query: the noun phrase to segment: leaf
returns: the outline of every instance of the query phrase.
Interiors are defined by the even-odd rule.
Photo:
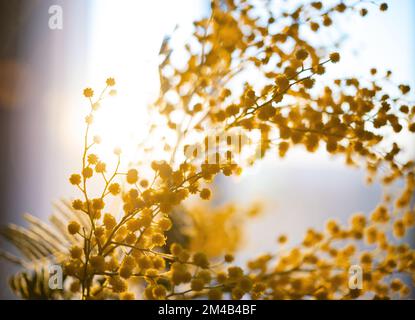
[[[89,229],[88,220],[85,214],[82,214],[72,209],[69,201],[62,200],[58,203],[54,204],[55,211],[50,218],[51,224],[44,223],[39,219],[29,214],[25,214],[24,219],[29,223],[28,227],[17,226],[12,224],[0,229],[0,235],[13,245],[19,252],[20,257],[4,251],[0,252],[0,257],[10,262],[24,266],[26,268],[34,268],[34,265],[42,265],[46,262],[57,261],[59,257],[65,254],[70,244],[76,244],[83,240],[79,237],[68,236],[67,225],[69,221],[74,220],[78,222],[87,230]]]
[[[53,290],[49,288],[49,275],[47,269],[42,267],[42,268],[32,270],[28,271],[23,271],[16,274],[9,278],[9,283],[10,287],[15,294],[23,299],[46,300],[61,298],[64,292],[61,290]]]

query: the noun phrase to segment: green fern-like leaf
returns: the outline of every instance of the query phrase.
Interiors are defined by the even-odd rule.
[[[0,249],[0,258],[20,266],[21,270],[10,278],[9,283],[11,290],[19,297],[25,299],[53,299],[62,298],[65,293],[61,290],[51,290],[49,287],[49,266],[53,264],[59,264],[66,255],[69,247],[72,245],[81,243],[82,238],[68,235],[67,228],[68,222],[74,220],[81,224],[82,228],[86,231],[89,231],[89,227],[87,217],[81,213],[77,212],[72,209],[69,201],[63,200],[54,204],[54,212],[50,217],[50,223],[46,223],[35,217],[29,214],[25,214],[23,218],[27,221],[28,226],[24,227],[11,224],[0,229],[0,236],[12,245],[16,249],[17,255]]]

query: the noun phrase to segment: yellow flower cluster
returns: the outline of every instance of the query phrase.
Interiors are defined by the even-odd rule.
[[[338,52],[329,53],[327,59],[303,37],[307,30],[318,32],[323,28],[333,28],[335,15],[358,9],[363,17],[368,9],[343,2],[329,8],[321,2],[312,2],[293,11],[280,12],[286,19],[282,22],[270,11],[267,24],[251,17],[250,13],[255,7],[248,1],[228,1],[226,6],[219,6],[213,0],[211,17],[196,22],[194,35],[200,47],[196,49],[187,48],[189,54],[188,69],[176,69],[167,56],[161,67],[162,92],[156,106],[177,135],[177,144],[173,149],[166,145],[164,150],[171,150],[171,161],[152,161],[150,165],[154,177],[145,177],[139,168],[132,168],[125,173],[118,171],[121,153],[117,151],[118,164],[114,172],[108,174],[104,163],[90,151],[96,140],[89,144],[88,129],[97,105],[102,98],[92,101],[94,91],[88,88],[83,91],[91,104],[91,111],[87,118],[87,133],[81,173],[71,175],[70,182],[82,191],[84,198],[73,201],[73,209],[82,211],[89,217],[90,226],[82,230],[76,222],[69,222],[68,232],[85,240],[85,248],[72,247],[66,265],[66,273],[76,278],[82,298],[89,299],[111,297],[115,294],[121,299],[140,297],[140,292],[128,292],[131,279],[139,279],[142,289],[141,296],[150,299],[188,298],[202,296],[216,299],[224,297],[239,299],[247,295],[251,298],[280,299],[313,297],[317,299],[370,297],[387,298],[410,293],[408,286],[397,278],[387,284],[383,281],[392,274],[406,273],[413,274],[415,264],[413,251],[406,244],[394,244],[388,237],[402,238],[414,224],[414,212],[409,208],[414,191],[413,161],[399,165],[395,160],[401,149],[395,141],[383,155],[376,150],[383,140],[382,129],[397,133],[405,129],[413,133],[415,109],[403,103],[411,88],[405,85],[396,86],[403,98],[396,98],[384,90],[382,83],[390,78],[390,72],[382,78],[363,81],[353,78],[335,80],[319,93],[313,90],[317,76],[324,74],[327,63],[339,63],[341,58]],[[216,136],[239,128],[247,134],[256,131],[260,132],[260,157],[273,148],[282,157],[295,145],[303,144],[309,152],[315,152],[323,143],[330,154],[343,154],[348,165],[364,160],[372,180],[380,166],[388,163],[391,173],[382,179],[387,184],[404,176],[407,181],[405,190],[395,203],[395,209],[400,215],[390,213],[393,204],[385,203],[378,206],[368,218],[360,214],[352,216],[348,227],[343,227],[334,220],[328,221],[325,232],[309,229],[301,245],[270,255],[263,255],[249,262],[246,269],[225,265],[233,261],[232,254],[239,245],[241,233],[235,213],[240,211],[233,206],[213,210],[203,207],[181,210],[183,202],[196,193],[204,200],[210,200],[213,191],[206,186],[217,174],[240,174],[242,163],[202,161],[190,158],[179,162],[177,149],[190,150],[191,145],[183,137],[192,130],[199,132],[214,127]],[[227,86],[238,72],[233,70],[234,65],[254,68],[269,82],[261,89],[246,81],[242,93],[235,93]],[[363,266],[365,287],[359,291],[348,288],[348,269],[355,264]],[[102,197],[90,199],[87,190],[87,181],[95,175],[102,177],[103,185]],[[119,197],[123,200],[123,216],[105,211],[107,195]],[[190,240],[174,243],[166,250],[171,228]],[[186,127],[173,121],[172,113],[181,113],[188,118]],[[191,221],[185,228],[175,227],[173,222],[184,218]],[[288,240],[286,235],[280,235],[277,242],[283,247]],[[278,33],[270,33],[266,26],[274,26],[280,23]],[[163,68],[174,69],[173,76],[164,76]],[[208,258],[222,256],[219,263],[212,265]],[[172,103],[169,98],[174,91],[180,103]],[[276,61],[277,68],[268,72],[270,61]],[[202,145],[206,152],[210,137],[206,136]],[[226,160],[234,159],[229,149],[225,154]],[[115,79],[108,78],[107,87],[115,85]],[[374,250],[361,251],[364,246],[378,248]],[[213,158],[218,160],[224,155],[216,152]],[[380,4],[380,10],[387,10],[387,4]],[[370,74],[374,78],[378,71],[371,69]],[[398,111],[393,107],[400,104]]]
[[[414,162],[400,163],[401,148],[397,141],[384,142],[385,131],[395,136],[402,131],[415,132],[415,107],[408,104],[411,88],[404,84],[385,86],[391,81],[391,72],[379,77],[376,69],[370,70],[370,80],[344,78],[325,83],[321,91],[316,85],[330,63],[341,63],[340,53],[331,51],[333,44],[324,45],[324,50],[307,41],[307,34],[321,32],[329,28],[335,30],[336,16],[345,12],[367,14],[366,1],[307,2],[297,7],[269,9],[266,2],[228,0],[223,2],[212,0],[211,17],[196,21],[191,45],[185,45],[188,59],[186,68],[176,67],[170,59],[171,48],[167,42],[162,49],[160,70],[161,92],[154,109],[176,139],[175,146],[163,145],[170,161],[153,159],[123,172],[119,171],[122,154],[120,149],[115,150],[116,166],[111,172],[93,149],[102,139],[90,136],[90,128],[101,101],[106,95],[115,95],[115,80],[109,77],[100,96],[96,97],[92,88],[86,88],[83,93],[91,107],[87,115],[82,164],[79,172],[70,175],[69,182],[80,191],[81,197],[72,201],[73,210],[84,217],[86,222],[74,219],[68,222],[67,231],[72,243],[63,259],[64,271],[72,293],[83,299],[164,299],[205,297],[209,298],[296,299],[305,298],[324,299],[393,298],[408,295],[411,287],[400,276],[409,275],[415,283],[415,251],[401,240],[415,224],[413,201],[415,185]],[[279,235],[277,253],[265,254],[251,260],[243,267],[232,264],[241,239],[241,210],[234,206],[213,209],[202,205],[184,209],[187,198],[211,200],[213,190],[209,185],[217,175],[227,176],[240,174],[244,165],[253,163],[270,151],[284,157],[289,149],[301,144],[308,152],[314,152],[323,144],[329,153],[343,156],[348,164],[365,164],[372,181],[380,170],[388,173],[381,179],[386,186],[399,179],[406,181],[404,191],[395,199],[386,199],[368,216],[356,213],[345,227],[333,219],[327,222],[325,231],[308,229],[301,244],[288,248],[288,235]],[[239,129],[245,137],[260,136],[254,155],[236,161],[236,153],[250,152],[249,145],[242,144],[237,150],[223,149],[208,150],[209,141],[223,135],[229,135]],[[355,265],[361,266],[363,273],[364,288],[351,289],[349,283],[349,269]],[[102,187],[99,196],[92,196],[88,188],[91,180],[98,180]],[[114,212],[109,209],[110,196],[122,201],[122,212]],[[237,75],[248,69],[256,75],[239,84]],[[206,151],[207,156],[202,159],[187,153],[193,147]],[[255,18],[256,9],[266,9],[262,19]],[[251,208],[246,216],[256,216],[259,208]],[[387,4],[379,4],[379,10],[387,10]],[[176,124],[179,114],[184,120]],[[189,133],[193,133],[195,138],[189,140]]]

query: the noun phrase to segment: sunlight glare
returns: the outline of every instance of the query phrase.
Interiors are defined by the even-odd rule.
[[[114,77],[116,81],[117,96],[106,98],[96,115],[93,128],[94,134],[100,135],[103,142],[99,150],[102,160],[107,160],[111,157],[114,147],[120,147],[123,151],[124,164],[136,160],[139,156],[138,143],[144,139],[149,129],[147,126],[148,122],[147,106],[157,98],[159,88],[158,65],[158,53],[164,37],[172,33],[177,23],[185,25],[190,19],[191,14],[198,11],[200,3],[196,1],[183,0],[175,3],[188,10],[176,10],[175,16],[171,15],[173,3],[165,0],[146,2],[127,0],[121,1],[100,0],[94,2],[93,10],[94,16],[90,38],[90,59],[87,83],[95,87],[99,91],[107,77]]]

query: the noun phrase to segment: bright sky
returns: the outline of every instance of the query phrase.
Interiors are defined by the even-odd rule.
[[[134,157],[134,146],[131,141],[140,141],[147,132],[146,122],[147,118],[146,107],[157,98],[159,87],[158,64],[158,53],[164,36],[172,33],[177,23],[181,25],[179,36],[189,30],[192,20],[200,16],[204,10],[202,5],[203,1],[188,0],[172,1],[163,0],[153,1],[137,1],[125,0],[119,1],[103,0],[93,2],[94,16],[91,22],[92,28],[89,55],[88,83],[100,86],[105,78],[112,75],[117,78],[118,97],[103,107],[97,115],[97,121],[96,132],[103,137],[105,153],[111,152],[115,144],[122,147],[124,156],[128,159]]]

